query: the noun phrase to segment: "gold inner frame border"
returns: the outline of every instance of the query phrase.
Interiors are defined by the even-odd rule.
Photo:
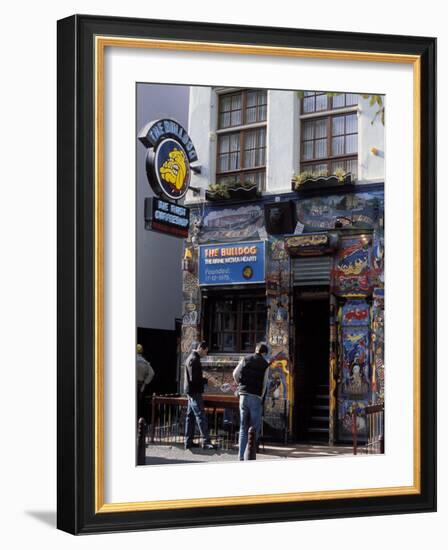
[[[421,424],[420,420],[421,402],[420,320],[421,304],[420,290],[421,264],[420,254],[421,230],[420,198],[421,172],[421,61],[420,56],[370,52],[362,52],[248,45],[133,38],[126,38],[115,36],[96,36],[94,44],[95,68],[94,80],[95,84],[95,249],[95,321],[95,352],[94,356],[95,374],[95,504],[95,513],[122,512],[269,503],[292,502],[421,494]],[[413,246],[413,299],[414,303],[413,342],[413,454],[414,462],[412,486],[291,493],[284,493],[171,500],[112,503],[104,502],[104,56],[106,47],[137,48],[216,53],[228,53],[355,61],[399,63],[413,65],[413,217],[414,223]]]

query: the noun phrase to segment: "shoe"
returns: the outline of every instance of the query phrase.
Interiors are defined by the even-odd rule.
[[[190,444],[186,444],[184,447],[185,450],[188,450],[192,448],[199,448],[200,446],[199,444],[195,443],[188,443]]]
[[[216,449],[215,445],[214,445],[211,443],[204,443],[202,448],[205,450],[214,450]]]

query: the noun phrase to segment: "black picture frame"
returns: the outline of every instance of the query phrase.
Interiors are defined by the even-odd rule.
[[[74,534],[315,519],[425,512],[436,511],[436,169],[436,39],[432,38],[283,28],[275,28],[174,21],[74,15],[58,22],[58,383],[58,415],[57,528]],[[95,389],[95,226],[95,62],[94,49],[95,37],[100,35],[147,39],[205,42],[336,51],[383,53],[418,57],[420,69],[420,217],[421,221],[420,274],[420,419],[420,491],[414,494],[361,497],[337,499],[226,505],[151,510],[97,511],[98,485],[95,454],[95,409],[97,405]]]

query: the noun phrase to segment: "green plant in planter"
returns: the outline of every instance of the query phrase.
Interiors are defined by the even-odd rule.
[[[293,177],[295,184],[295,189],[299,189],[302,184],[306,181],[310,179],[314,179],[320,177],[328,177],[328,171],[326,170],[312,171],[308,170],[304,170],[297,174]]]
[[[345,170],[342,168],[337,168],[334,172],[334,174],[338,179],[339,182],[344,182],[344,180],[347,174],[346,170]]]
[[[343,183],[347,174],[346,170],[342,168],[337,168],[333,174],[329,174],[327,170],[313,171],[305,170],[293,176],[294,183],[294,187],[297,191],[307,180],[316,179],[320,177],[326,177],[333,176],[337,177],[339,182]]]
[[[230,191],[240,188],[247,189],[251,189],[256,185],[253,181],[249,180],[243,181],[239,181],[235,179],[229,179],[231,178],[220,181],[222,182],[211,184],[208,190],[212,193],[221,198],[226,199],[230,198]]]
[[[246,181],[239,182],[237,185],[237,187],[241,187],[245,189],[250,189],[257,185],[256,184],[255,182],[250,180],[246,180]]]
[[[222,198],[228,198],[230,197],[229,190],[229,185],[225,183],[214,183],[209,186],[209,192],[213,193]]]

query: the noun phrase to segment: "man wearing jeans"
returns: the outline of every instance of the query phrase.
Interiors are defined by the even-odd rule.
[[[258,343],[254,354],[243,359],[238,365],[233,372],[233,377],[238,386],[238,393],[240,397],[240,423],[239,446],[239,459],[243,460],[248,458],[248,453],[245,453],[248,439],[248,431],[251,426],[255,427],[256,437],[256,443],[260,437],[262,417],[262,402],[266,388],[269,374],[268,363],[265,359],[269,349],[265,343]]]
[[[202,395],[204,390],[204,385],[208,382],[203,376],[201,361],[201,357],[205,357],[208,352],[208,347],[205,341],[195,344],[194,349],[187,359],[185,366],[185,393],[187,394],[188,402],[185,429],[185,439],[184,446],[186,450],[196,446],[193,441],[195,430],[195,424],[197,424],[203,443],[203,449],[215,449],[211,443],[208,428],[207,420],[204,408],[203,399]]]

